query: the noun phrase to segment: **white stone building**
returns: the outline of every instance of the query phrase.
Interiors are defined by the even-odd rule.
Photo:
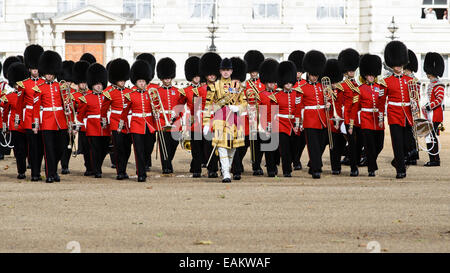
[[[259,49],[268,56],[284,61],[291,51],[298,49],[304,50],[319,49],[331,57],[336,56],[342,48],[353,47],[364,53],[381,54],[390,34],[387,28],[393,15],[399,27],[396,35],[422,59],[427,51],[436,51],[443,54],[447,66],[450,52],[450,22],[447,15],[450,0],[224,0],[19,0],[0,0],[0,58],[22,54],[27,44],[38,43],[49,49],[55,50],[68,59],[77,59],[84,50],[94,53],[103,64],[114,58],[120,57],[133,61],[136,55],[143,52],[153,53],[157,59],[170,55],[177,63],[177,78],[183,79],[183,63],[188,56],[202,54],[210,44],[209,34],[207,27],[213,14],[218,27],[216,43],[219,53],[224,56],[242,56],[248,49]],[[444,78],[449,79],[449,70],[446,69]],[[426,75],[418,73],[421,78]]]

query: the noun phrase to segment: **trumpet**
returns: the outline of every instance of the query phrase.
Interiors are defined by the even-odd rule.
[[[407,83],[410,100],[413,126],[412,127],[417,149],[419,150],[425,151],[430,154],[437,142],[432,135],[436,135],[436,139],[438,134],[433,134],[434,130],[433,124],[427,119],[423,117],[419,102],[420,98],[420,86],[417,79],[412,79]],[[418,142],[420,138],[425,138],[429,135],[433,144],[430,149],[423,147],[425,146]]]
[[[326,108],[325,111],[327,122],[327,128],[329,141],[330,149],[331,151],[334,147],[333,140],[332,136],[331,125],[339,124],[340,121],[343,120],[337,113],[335,105],[335,100],[333,91],[330,78],[328,77],[324,77],[321,79],[321,83],[323,90],[324,100],[325,104],[327,104],[330,97],[333,108],[333,117],[330,119],[328,110]]]
[[[167,160],[169,158],[168,155],[167,148],[164,137],[161,133],[161,132],[166,130],[171,127],[167,117],[165,114],[164,108],[157,89],[155,88],[150,88],[148,91],[149,96],[152,108],[152,110],[157,127],[158,130],[157,135],[158,143],[160,147],[163,156],[163,160]],[[165,124],[167,124],[163,127],[159,118],[161,111],[164,118]],[[157,157],[157,152],[156,155]]]

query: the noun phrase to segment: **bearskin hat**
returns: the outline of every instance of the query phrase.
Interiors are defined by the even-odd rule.
[[[92,90],[94,85],[98,84],[102,84],[104,89],[105,88],[107,87],[107,73],[106,69],[103,65],[96,63],[92,63],[89,67],[86,73],[87,82],[88,88]]]
[[[320,76],[323,72],[325,68],[326,61],[326,57],[325,56],[322,52],[315,50],[311,50],[305,54],[302,64],[305,71],[311,75]]]
[[[408,64],[409,60],[408,59],[408,51],[406,45],[399,41],[392,41],[387,44],[385,48],[384,55],[385,62],[388,67],[404,66]]]
[[[257,50],[249,50],[244,56],[244,60],[246,61],[248,68],[247,66],[247,71],[248,73],[255,72],[259,72],[259,69],[261,64],[264,60],[265,59],[264,54]]]
[[[295,84],[297,80],[297,73],[295,64],[291,61],[284,61],[279,64],[277,72],[277,84],[279,88],[283,88],[285,84],[290,83]]]
[[[212,52],[208,52],[208,53],[203,54],[201,58],[200,57],[199,70],[200,74],[205,77],[209,75],[215,75],[219,78],[220,74],[219,70],[222,59],[217,53]]]
[[[138,80],[144,80],[148,83],[150,82],[154,75],[153,76],[152,70],[149,63],[147,61],[141,60],[137,60],[132,66],[130,72],[130,78],[131,82],[135,85]]]
[[[341,67],[342,72],[345,73],[349,71],[356,71],[359,65],[360,59],[360,55],[355,49],[349,48],[340,52],[338,58],[339,63]]]
[[[264,84],[269,83],[276,83],[277,81],[277,75],[279,63],[275,60],[271,58],[267,59],[260,65],[259,72],[260,81]]]
[[[24,57],[21,55],[17,55],[16,57],[20,59],[21,63],[24,63]]]
[[[142,53],[136,57],[136,60],[142,60],[147,61],[153,70],[154,70],[156,65],[156,61],[155,57],[152,54],[148,53]]]
[[[0,74],[2,71],[3,66],[1,62],[0,63]]]
[[[200,76],[199,71],[199,66],[200,58],[196,56],[191,56],[186,60],[184,68],[186,80],[190,82],[194,77],[199,76]]]
[[[222,60],[220,64],[220,69],[233,69],[233,66],[231,60],[229,58],[226,58],[222,59]]]
[[[437,77],[442,77],[445,70],[445,66],[443,57],[438,53],[434,52],[430,52],[426,54],[424,62],[424,71],[428,74],[430,74]]]
[[[44,75],[48,74],[53,75],[59,75],[59,74],[62,70],[62,61],[61,57],[57,52],[48,50],[44,52],[41,56],[39,60],[39,67],[38,67],[40,75]]]
[[[157,64],[156,68],[157,70],[157,75],[159,79],[171,79],[175,78],[176,74],[176,64],[171,58],[167,57],[166,58],[160,59]]]
[[[242,59],[238,57],[232,57],[230,60],[233,70],[233,72],[231,76],[231,79],[236,80],[240,80],[238,81],[244,82],[246,78],[247,68],[247,63]]]
[[[41,56],[44,51],[44,50],[41,45],[34,44],[30,45],[25,49],[24,54],[24,62],[27,68],[30,69],[38,69],[40,56]]]
[[[15,56],[11,56],[7,58],[6,58],[3,64],[3,75],[5,79],[8,79],[7,74],[8,76],[8,70],[10,66],[14,63],[19,62],[20,64],[20,59]]]
[[[8,70],[8,83],[13,89],[17,82],[22,81],[29,77],[29,72],[25,65],[21,62],[12,63]]]
[[[418,71],[418,61],[416,56],[414,52],[413,51],[408,49],[408,57],[409,61],[407,65],[404,68],[409,70],[415,73],[416,72]]]
[[[297,73],[298,72],[304,72],[303,65],[304,64],[302,64],[305,53],[303,51],[297,50],[295,51],[294,51],[289,55],[288,60],[294,62],[294,63],[296,66]]]
[[[58,76],[58,80],[61,81],[63,80],[67,82],[73,82],[72,72],[73,70],[74,62],[70,60],[69,61],[65,60],[67,61],[63,61],[62,66],[62,70],[60,74]]]
[[[328,59],[326,63],[325,68],[323,75],[329,77],[331,81],[331,83],[337,83],[343,80],[343,73],[341,69],[339,61],[336,59]]]
[[[382,61],[380,57],[376,55],[366,54],[361,57],[360,66],[360,74],[363,78],[368,75],[376,77],[382,74]]]
[[[80,61],[86,61],[90,64],[96,63],[97,61],[95,57],[90,53],[85,53],[81,56]]]
[[[79,61],[75,63],[72,69],[72,73],[73,81],[75,84],[84,83],[88,82],[87,81],[86,77],[86,73],[90,65],[87,61]]]
[[[112,84],[116,84],[119,81],[126,81],[129,79],[130,75],[130,67],[129,62],[123,59],[119,58],[112,61],[111,61],[109,69],[107,69],[108,73],[108,79]]]

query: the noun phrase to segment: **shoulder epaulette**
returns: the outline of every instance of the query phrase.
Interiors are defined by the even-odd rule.
[[[23,81],[19,81],[15,83],[21,88],[25,88],[24,83],[23,85]]]
[[[34,90],[36,92],[41,93],[41,91],[38,86],[35,86],[31,89]]]
[[[387,87],[387,83],[386,83],[384,78],[382,78],[377,81],[378,83],[379,84],[385,87]]]
[[[130,94],[136,91],[134,91],[134,90],[130,92],[124,94],[124,97],[130,101],[131,101],[131,99]]]
[[[8,100],[6,96],[7,95],[4,95],[0,97],[0,101],[3,102],[8,102]]]
[[[277,98],[276,100],[275,94],[272,94],[268,96],[270,99],[276,103],[277,103]]]
[[[304,93],[301,88],[301,86],[298,87],[293,89],[296,91],[303,94]]]
[[[195,95],[198,96],[199,96],[198,88],[193,88],[192,90]]]
[[[103,95],[108,99],[111,100],[111,97],[109,93],[109,89],[108,91],[103,91]]]
[[[87,101],[85,97],[86,96],[82,96],[78,98],[80,99],[79,100],[83,102],[83,103],[87,103]]]
[[[179,88],[178,90],[181,95],[186,96],[186,94],[184,90],[184,88]]]
[[[340,91],[344,91],[344,89],[341,83],[336,83],[335,85],[337,89],[342,90]]]

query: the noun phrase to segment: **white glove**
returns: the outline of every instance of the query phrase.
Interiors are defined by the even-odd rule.
[[[229,106],[229,108],[232,112],[236,113],[239,112],[239,106],[234,105],[230,105],[232,106]]]
[[[206,125],[205,127],[204,125],[203,132],[203,133],[205,136],[209,133],[210,129],[208,125]]]

